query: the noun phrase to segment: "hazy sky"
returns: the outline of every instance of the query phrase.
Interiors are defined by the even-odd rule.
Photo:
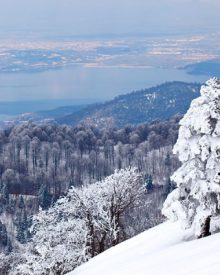
[[[94,35],[97,37],[101,34],[133,34],[142,33],[146,34],[173,33],[183,33],[188,34],[211,31],[219,31],[220,19],[219,13],[220,9],[220,0],[104,0],[0,0],[0,37],[10,38],[14,36],[24,38],[34,37],[61,36],[81,36]],[[130,84],[128,75],[116,75],[113,77],[104,71],[104,76],[100,73],[93,75],[93,71],[89,73],[89,77],[85,77],[85,72],[83,71],[68,77],[72,81],[76,78],[74,83],[70,85],[67,81],[58,80],[61,76],[53,78],[54,82],[45,74],[44,79],[39,76],[31,75],[33,76],[7,75],[0,74],[0,101],[5,100],[18,100],[42,98],[100,98],[109,97],[122,92],[129,91],[140,87],[143,88],[147,86],[147,75],[142,77],[140,73],[132,73],[132,81]],[[63,82],[69,85],[65,90]],[[46,82],[45,86],[37,86],[42,84]],[[145,81],[142,84],[141,79]]]
[[[46,34],[51,33],[55,35],[86,35],[106,33],[134,33],[169,32],[206,31],[210,29],[218,29],[220,22],[220,18],[219,14],[220,4],[220,0],[128,0],[34,0],[0,0],[0,33],[22,33],[27,31],[35,33]]]

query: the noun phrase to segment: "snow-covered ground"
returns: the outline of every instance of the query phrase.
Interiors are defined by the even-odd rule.
[[[190,241],[186,234],[180,228],[179,223],[174,223],[166,222],[114,247],[99,255],[69,274],[70,275],[155,275],[220,275],[220,233],[202,239]]]

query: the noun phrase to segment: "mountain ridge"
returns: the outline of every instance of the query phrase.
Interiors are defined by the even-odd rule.
[[[188,83],[178,81],[168,82],[154,87],[141,90],[118,96],[112,100],[102,103],[93,104],[71,114],[55,119],[58,124],[76,125],[81,123],[87,125],[101,127],[122,127],[128,124],[139,124],[145,122],[151,122],[157,120],[166,120],[177,114],[184,114],[188,108],[192,100],[199,95],[201,84],[195,83]]]

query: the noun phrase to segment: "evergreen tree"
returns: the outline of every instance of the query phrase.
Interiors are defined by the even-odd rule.
[[[11,253],[13,249],[12,244],[10,239],[8,237],[7,247],[6,254],[10,254]]]
[[[24,209],[25,207],[23,196],[21,196],[19,201],[18,206],[20,209]]]
[[[168,152],[165,159],[165,164],[168,168],[169,169],[171,165],[171,160],[170,155]]]
[[[187,113],[180,122],[179,136],[173,151],[177,154],[182,165],[174,174],[171,179],[177,183],[177,188],[168,197],[164,204],[163,213],[172,220],[180,220],[184,228],[192,228],[196,237],[203,237],[210,234],[210,231],[220,230],[220,82],[215,78],[208,81],[201,89],[201,96],[191,102],[191,106]]]
[[[8,240],[7,232],[6,227],[4,224],[2,224],[1,220],[0,222],[0,244],[4,246],[7,246]]]
[[[48,189],[46,185],[44,184],[43,184],[40,189],[39,192],[39,204],[41,208],[42,206],[42,209],[48,209],[51,205],[53,200],[53,196],[48,192]]]
[[[9,203],[9,193],[8,186],[5,182],[3,185],[2,192],[2,201],[4,206],[7,206]]]
[[[146,188],[148,192],[154,191],[153,190],[154,186],[153,183],[153,179],[152,175],[148,175],[146,181]]]
[[[25,235],[23,223],[21,220],[18,224],[17,229],[17,233],[16,238],[20,243],[24,244],[26,242],[25,237]]]
[[[170,178],[170,176],[167,180],[166,184],[164,186],[164,196],[166,197],[173,191],[175,187],[173,183]]]
[[[26,211],[24,210],[22,214],[18,220],[17,229],[17,233],[16,238],[19,242],[23,244],[27,242],[29,236],[28,233],[28,221]]]

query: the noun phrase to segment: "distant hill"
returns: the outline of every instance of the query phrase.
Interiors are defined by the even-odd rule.
[[[197,63],[194,64],[190,64],[182,68],[182,69],[187,71],[188,74],[197,75],[206,75],[210,77],[211,76],[215,76],[219,77],[220,75],[220,60],[216,59],[215,60],[211,60]]]
[[[21,101],[15,101],[1,102],[0,100],[0,115],[10,115],[8,116],[19,115],[25,113],[36,113],[40,115],[45,115],[48,111],[48,115],[49,115],[53,116],[55,111],[56,114],[64,115],[67,110],[72,108],[74,110],[80,106],[91,104],[97,101],[98,100],[92,99],[49,99],[47,100],[43,100]],[[63,108],[59,106],[61,106],[66,106]]]
[[[54,119],[72,114],[81,110],[85,108],[88,105],[69,105],[71,106],[66,106],[55,108],[57,109],[47,110],[39,111],[35,113],[40,119],[47,118],[54,118]]]
[[[177,114],[184,114],[188,108],[191,101],[199,95],[201,84],[195,83],[189,83],[179,82],[168,82],[158,86],[142,90],[119,96],[112,100],[105,103],[90,105],[71,114],[62,117],[55,120],[60,124],[75,125],[79,123],[83,123],[87,125],[94,125],[100,127],[113,126],[122,127],[128,124],[137,124],[145,122],[150,122],[156,120],[165,120]]]

